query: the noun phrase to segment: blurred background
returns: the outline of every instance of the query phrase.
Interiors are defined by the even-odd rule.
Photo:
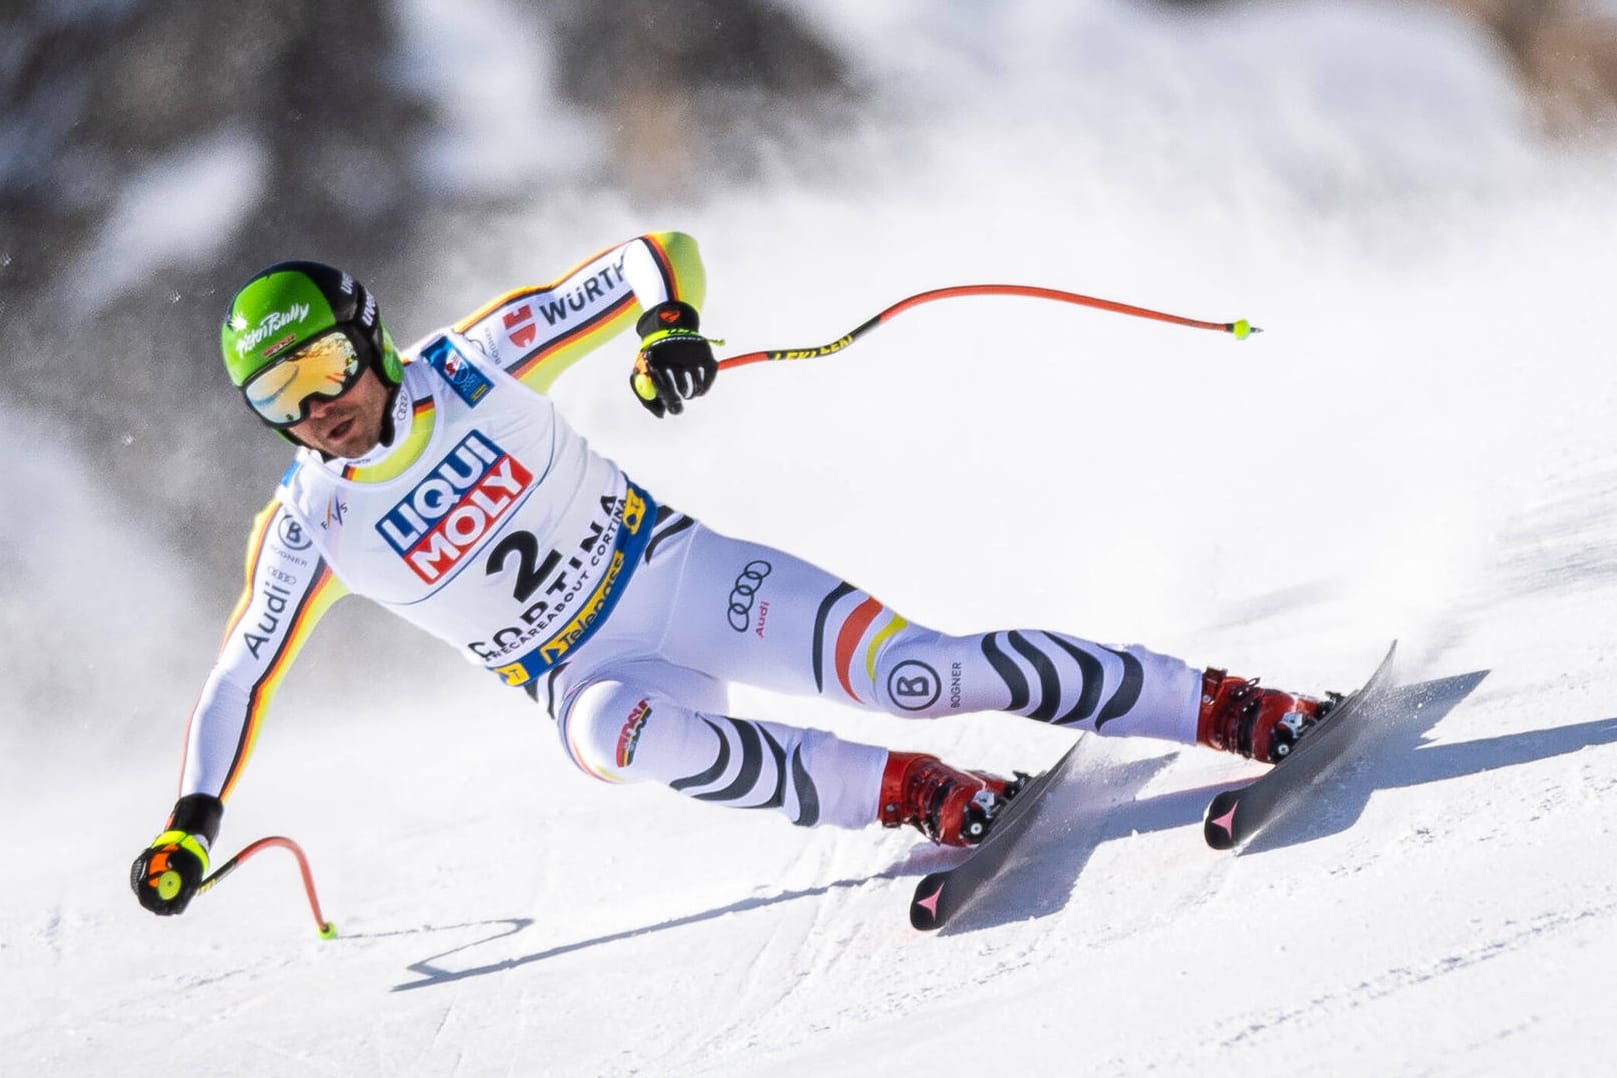
[[[0,0],[0,646],[0,815],[21,881],[0,897],[0,1070],[25,1074],[312,1074],[904,1073],[919,1029],[973,1069],[1111,1073],[1413,1073],[1601,1073],[1617,898],[1598,850],[1612,841],[1617,416],[1617,0],[355,0],[233,4],[154,0]],[[286,680],[227,814],[221,851],[268,833],[298,837],[344,939],[331,950],[308,934],[290,862],[257,864],[182,919],[156,922],[129,900],[126,869],[171,807],[185,723],[241,585],[243,541],[291,452],[251,417],[219,366],[216,320],[246,274],[288,256],[338,262],[369,284],[401,345],[517,286],[550,281],[593,251],[656,228],[699,239],[710,285],[702,322],[729,353],[820,345],[917,290],[996,280],[1061,288],[1266,331],[1248,341],[1027,299],[966,299],[916,308],[837,356],[728,373],[678,421],[651,419],[626,386],[634,340],[611,341],[555,385],[561,411],[642,485],[720,530],[789,548],[944,632],[1037,625],[1154,649],[1296,689],[1347,688],[1397,639],[1408,681],[1492,671],[1413,751],[1416,723],[1343,786],[1357,798],[1272,857],[1210,858],[1193,836],[1200,791],[1236,777],[1240,762],[1195,751],[1135,769],[1162,745],[1108,742],[1096,785],[1138,802],[1072,821],[1041,892],[982,931],[911,947],[893,915],[916,835],[808,830],[587,778],[566,761],[544,712],[438,643],[356,599],[336,605]],[[732,710],[1006,772],[1053,759],[1069,733],[992,714],[923,724],[738,689]],[[502,971],[419,993],[386,991],[438,966]]]
[[[244,531],[288,457],[247,413],[219,369],[216,322],[236,283],[268,261],[307,256],[343,265],[369,284],[401,345],[512,286],[549,280],[595,249],[653,228],[696,233],[709,259],[709,326],[737,350],[819,344],[919,288],[991,278],[1074,288],[1219,319],[1279,311],[1277,281],[1318,296],[1315,312],[1396,296],[1412,264],[1464,265],[1481,249],[1507,267],[1515,238],[1588,243],[1589,206],[1609,216],[1617,90],[1617,15],[1608,3],[1574,0],[1088,0],[1076,3],[895,2],[395,0],[224,6],[145,0],[11,0],[0,5],[0,420],[14,457],[0,475],[0,706],[12,731],[41,716],[60,735],[142,744],[155,727],[170,751],[238,585]],[[776,433],[799,440],[764,457],[774,478],[813,477],[814,433],[850,386],[806,373],[799,417],[757,387],[684,427],[655,429],[626,398],[627,341],[568,377],[568,413],[644,480],[665,480]],[[958,406],[918,390],[913,370],[879,409],[899,442],[920,438],[922,456],[896,463],[925,467],[926,429],[896,399],[934,410]],[[378,648],[361,613],[323,644],[332,668]],[[1483,320],[1499,308],[1439,273],[1451,312]],[[460,662],[435,646],[398,678],[434,679]],[[1075,334],[1068,316],[1020,311],[1048,341]],[[720,486],[707,511],[741,518],[750,495]],[[1016,418],[972,432],[999,453]],[[824,480],[859,507],[859,476]],[[814,526],[789,516],[776,524],[785,542]]]

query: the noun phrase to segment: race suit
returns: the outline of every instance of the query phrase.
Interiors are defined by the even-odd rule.
[[[651,233],[600,253],[552,284],[508,293],[408,350],[387,442],[360,459],[329,459],[302,449],[253,527],[246,563],[246,586],[190,722],[180,792],[230,797],[275,690],[318,619],[341,594],[361,594],[446,641],[509,685],[522,687],[551,711],[567,754],[584,772],[609,782],[655,781],[716,805],[780,810],[795,824],[861,827],[874,822],[887,750],[821,732],[727,714],[725,685],[743,683],[918,718],[999,709],[1062,726],[1195,743],[1201,679],[1186,663],[1136,647],[1111,648],[1053,632],[1018,630],[952,637],[914,624],[852,585],[781,550],[721,536],[631,481],[562,419],[544,390],[576,359],[634,324],[640,312],[670,299],[700,306],[705,282],[694,240],[679,233]]]

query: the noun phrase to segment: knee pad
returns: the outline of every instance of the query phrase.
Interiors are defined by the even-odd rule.
[[[558,732],[568,757],[584,772],[603,781],[614,783],[632,781],[628,772],[633,762],[640,734],[652,708],[651,699],[639,690],[621,682],[599,681],[584,685],[567,697],[558,720]]]

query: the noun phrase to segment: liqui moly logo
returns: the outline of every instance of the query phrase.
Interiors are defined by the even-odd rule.
[[[479,432],[473,431],[377,523],[376,529],[421,580],[434,584],[483,541],[520,501],[533,482],[530,471]]]

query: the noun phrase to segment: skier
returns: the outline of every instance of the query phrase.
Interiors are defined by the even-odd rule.
[[[584,772],[609,782],[653,781],[720,806],[776,809],[800,826],[912,825],[938,844],[975,844],[1019,782],[815,731],[728,714],[724,686],[734,681],[917,718],[999,709],[1056,725],[1204,745],[1275,763],[1320,715],[1321,703],[1133,646],[1111,648],[1056,632],[1023,630],[949,636],[905,619],[866,592],[784,551],[718,534],[635,483],[563,421],[545,391],[578,358],[633,325],[641,340],[629,383],[653,416],[676,415],[713,385],[717,364],[698,320],[706,283],[694,240],[677,232],[648,233],[592,257],[554,283],[505,294],[401,354],[381,320],[376,298],[346,272],[311,261],[282,262],[258,272],[233,298],[220,333],[225,369],[259,419],[300,448],[249,537],[245,589],[188,725],[178,800],[162,832],[134,861],[130,882],[142,905],[159,914],[182,913],[204,877],[223,814],[276,689],[319,617],[344,593],[362,594],[462,650],[467,658],[547,706],[568,756]]]

